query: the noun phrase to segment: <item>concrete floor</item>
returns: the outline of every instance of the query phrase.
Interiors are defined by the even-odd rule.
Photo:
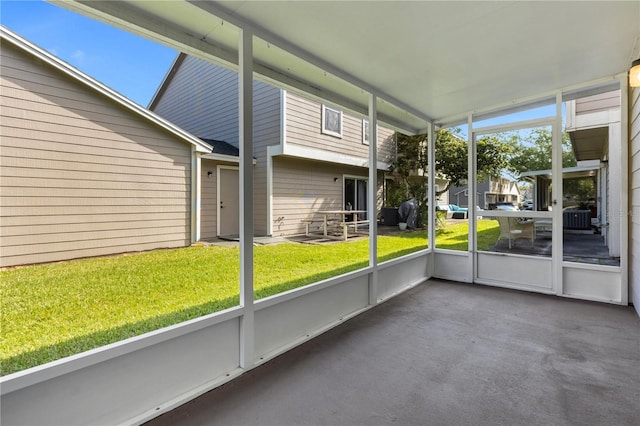
[[[475,285],[431,280],[426,283],[358,316],[227,384],[152,421],[151,425],[569,425],[640,425],[640,322],[632,308],[587,302]]]

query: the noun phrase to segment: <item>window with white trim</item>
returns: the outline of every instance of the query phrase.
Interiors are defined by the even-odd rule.
[[[337,137],[342,138],[342,111],[323,105],[322,108],[322,133]]]

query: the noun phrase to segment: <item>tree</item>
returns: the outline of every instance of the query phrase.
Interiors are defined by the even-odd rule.
[[[500,136],[513,148],[508,169],[517,176],[526,171],[547,170],[552,169],[552,132],[546,128],[536,129],[525,135],[517,133]],[[576,202],[582,204],[595,197],[596,187],[595,178],[590,177],[585,178],[563,179],[563,191],[566,198],[572,199]],[[571,144],[569,135],[565,132],[562,136],[562,168],[575,167],[577,163]]]
[[[447,130],[439,130],[437,134],[435,147],[436,155],[436,176],[444,178],[448,181],[446,187],[439,190],[436,195],[447,192],[451,186],[460,186],[465,185],[468,179],[468,159],[467,142]],[[486,136],[476,141],[477,167],[477,181],[480,182],[491,176],[501,176],[504,170],[508,165],[508,159],[511,152],[511,147],[495,136]]]
[[[419,217],[422,224],[426,217],[428,197],[427,191],[428,171],[428,135],[424,134],[412,136],[396,133],[397,154],[391,163],[390,170],[394,172],[399,179],[401,191],[404,191],[405,199],[416,198],[421,213]],[[468,180],[468,154],[467,142],[456,135],[449,129],[441,129],[436,132],[435,151],[436,149],[435,170],[436,177],[447,180],[447,185],[436,192],[436,196],[443,194],[452,186],[461,186]],[[507,164],[508,155],[510,151],[510,145],[495,137],[484,137],[477,142],[478,169],[479,180],[491,176],[499,176]]]
[[[517,176],[526,171],[549,170],[552,168],[552,131],[543,128],[541,129],[535,129],[528,134],[523,136],[521,133],[503,134],[499,136],[506,144],[510,145],[512,154],[509,159],[508,169]],[[573,153],[568,133],[563,133],[562,139],[563,155],[563,167],[573,167],[577,165],[575,157]]]

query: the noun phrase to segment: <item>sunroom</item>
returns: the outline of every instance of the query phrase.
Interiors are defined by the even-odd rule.
[[[240,108],[240,250],[239,303],[234,307],[2,378],[2,421],[7,424],[37,424],[142,423],[226,383],[333,328],[435,278],[624,306],[640,306],[640,221],[637,214],[640,207],[640,89],[629,87],[628,68],[640,55],[640,4],[636,2],[301,2],[126,1],[55,1],[51,2],[238,71]],[[502,252],[484,247],[486,211],[469,209],[465,250],[443,249],[436,235],[435,213],[428,215],[424,249],[391,259],[382,258],[375,220],[369,224],[368,265],[305,286],[260,299],[255,297],[255,288],[263,278],[254,269],[253,135],[252,80],[259,79],[332,105],[369,121],[369,176],[369,182],[377,181],[377,123],[407,134],[428,134],[428,165],[438,163],[434,140],[437,130],[458,127],[467,138],[467,178],[473,188],[479,175],[478,143],[484,137],[511,132],[547,132],[553,137],[548,188],[550,206],[563,206],[562,136],[566,102],[614,91],[619,92],[620,118],[609,125],[617,137],[609,140],[608,169],[620,171],[615,184],[607,185],[607,213],[620,219],[607,231],[619,254],[619,264],[605,265],[564,260],[563,209],[491,212],[491,216],[544,223],[550,250],[547,256]],[[375,185],[368,185],[368,217],[376,217],[379,212]],[[436,182],[436,166],[427,168],[428,182]],[[476,206],[476,190],[469,190],[469,206]],[[428,185],[429,199],[435,199],[435,185]]]

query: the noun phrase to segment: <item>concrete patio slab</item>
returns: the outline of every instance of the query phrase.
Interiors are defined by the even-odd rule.
[[[251,371],[237,379],[149,423],[153,425],[449,425],[637,425],[640,414],[640,322],[632,308],[567,299],[489,287],[436,280],[430,280]]]

